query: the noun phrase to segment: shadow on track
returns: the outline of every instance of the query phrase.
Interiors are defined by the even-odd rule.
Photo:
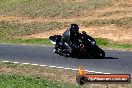
[[[62,56],[62,57],[69,58],[82,59],[120,59],[116,57],[111,57],[99,58],[87,57],[82,57],[70,56],[64,57],[66,56]]]
[[[75,57],[73,58],[82,59],[119,59],[115,57],[111,57],[99,58],[95,58],[83,57]]]
[[[113,57],[105,57],[105,59],[117,59],[119,58]]]

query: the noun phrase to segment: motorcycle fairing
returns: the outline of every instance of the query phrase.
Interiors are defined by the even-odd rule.
[[[57,37],[54,36],[50,36],[49,39],[52,43],[53,44],[55,45],[56,43]]]

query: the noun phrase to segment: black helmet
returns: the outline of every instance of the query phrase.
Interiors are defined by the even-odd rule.
[[[79,28],[77,24],[71,24],[71,32],[78,33],[79,32]]]

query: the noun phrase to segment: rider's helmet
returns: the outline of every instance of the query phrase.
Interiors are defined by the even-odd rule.
[[[70,31],[74,33],[79,33],[79,28],[77,24],[71,24],[71,26]]]

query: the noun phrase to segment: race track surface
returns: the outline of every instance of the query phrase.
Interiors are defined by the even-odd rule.
[[[106,58],[104,59],[81,59],[66,57],[60,56],[51,52],[53,51],[53,47],[40,46],[36,46],[20,45],[14,45],[0,44],[0,60],[3,61],[3,60],[14,61],[24,63],[31,63],[47,65],[53,66],[64,67],[76,69],[81,65],[87,70],[97,71],[100,72],[100,71],[106,73],[128,73],[132,75],[132,52],[128,51],[124,51],[110,50],[105,50],[106,54]]]

